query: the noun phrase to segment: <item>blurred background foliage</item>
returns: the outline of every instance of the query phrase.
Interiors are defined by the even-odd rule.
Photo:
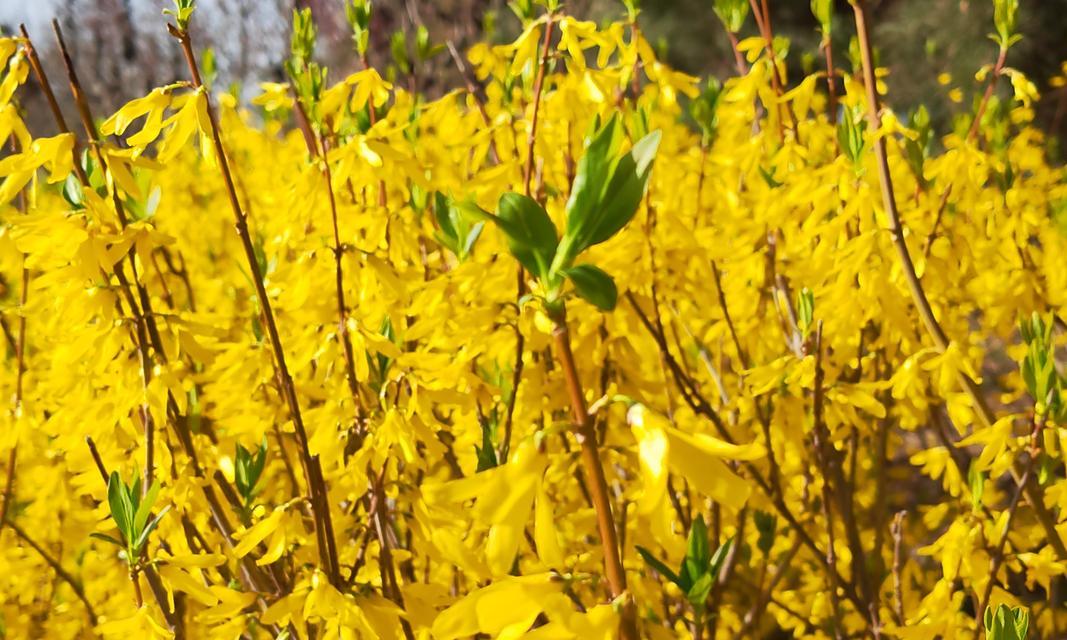
[[[970,111],[982,88],[973,75],[981,66],[994,63],[998,49],[988,36],[992,29],[992,0],[881,0],[874,3],[874,39],[882,65],[889,67],[890,106],[902,113],[925,103],[938,134],[946,133],[956,115]],[[78,71],[99,114],[108,112],[155,87],[181,77],[183,64],[165,32],[158,28],[162,0],[0,0],[0,26],[9,34],[25,21],[54,79],[63,78],[47,21],[56,16],[71,41]],[[312,7],[320,33],[318,57],[336,79],[359,68],[340,0],[220,0],[204,3],[194,27],[198,41],[211,47],[217,88],[228,88],[246,99],[258,93],[259,82],[283,80],[282,60],[287,50],[290,15],[294,8]],[[453,43],[460,53],[482,38],[501,43],[516,37],[520,25],[503,0],[376,0],[369,62],[405,85],[435,97],[464,83],[447,49],[403,75],[395,62],[396,32],[406,33],[407,50],[413,51],[417,28],[424,27],[435,44]],[[711,8],[712,0],[643,0],[640,24],[647,38],[669,63],[690,75],[728,77],[736,72],[729,42]],[[1007,63],[1029,75],[1044,93],[1038,108],[1038,124],[1059,138],[1067,134],[1067,88],[1052,86],[1067,58],[1067,0],[1020,0],[1022,42],[1012,48]],[[794,83],[806,72],[822,70],[818,30],[807,0],[770,0],[775,33],[791,40],[788,59],[790,81]],[[848,0],[836,0],[833,42],[837,66],[850,70],[847,52],[854,30]],[[620,0],[570,0],[564,9],[578,18],[604,22],[625,14]],[[31,94],[24,106],[36,133],[47,134],[49,124],[39,94]],[[750,16],[741,36],[757,35]]]

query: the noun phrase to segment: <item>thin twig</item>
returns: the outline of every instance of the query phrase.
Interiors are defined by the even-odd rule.
[[[581,460],[587,485],[595,508],[604,557],[606,575],[614,599],[623,597],[620,627],[620,639],[625,640],[638,640],[635,603],[627,591],[627,583],[619,547],[619,538],[613,518],[607,483],[599,451],[592,420],[589,414],[572,352],[565,312],[559,312],[553,319],[555,326],[553,333],[558,359],[564,374],[575,422],[574,434],[581,447]]]
[[[337,558],[336,542],[334,537],[327,490],[318,456],[311,454],[294,382],[289,372],[274,313],[266,290],[247,222],[247,217],[238,199],[227,155],[223,145],[217,116],[209,94],[204,87],[188,32],[168,24],[169,31],[178,41],[183,51],[194,86],[198,90],[205,91],[206,108],[215,152],[235,221],[235,226],[242,244],[272,348],[280,385],[287,403],[301,449],[301,458],[315,516],[315,527],[321,565],[332,585],[337,589],[342,586]]]
[[[939,351],[945,352],[951,344],[935,315],[917,275],[906,241],[895,198],[884,137],[875,135],[873,144],[877,162],[884,207],[889,223],[889,229],[913,302],[928,333],[934,341]],[[871,46],[868,30],[865,1],[857,0],[853,5],[861,53],[868,108],[868,119],[872,128],[880,127],[879,107]],[[1048,539],[1060,560],[1067,560],[1067,548],[1056,529],[1053,517],[1045,505],[1042,490],[1031,477],[1023,484],[1025,497],[1033,509]],[[972,400],[983,426],[991,426],[995,421],[995,416],[982,394],[976,382],[968,375],[961,371],[958,376],[962,387]],[[1013,463],[1012,474],[1018,480],[1024,473],[1017,459]]]
[[[36,552],[52,569],[58,577],[70,586],[72,590],[82,603],[92,626],[96,626],[98,622],[96,614],[84,591],[81,582],[63,568],[59,561],[40,545],[23,529],[16,523],[12,521],[3,524],[10,528],[16,535]]]

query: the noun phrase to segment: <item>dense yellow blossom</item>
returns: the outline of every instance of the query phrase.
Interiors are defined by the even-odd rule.
[[[4,522],[0,531],[0,635],[15,638],[462,638],[613,639],[632,598],[643,638],[750,637],[777,626],[800,638],[877,633],[898,638],[964,637],[982,623],[977,604],[1027,606],[1042,638],[1067,627],[1067,613],[1051,594],[1065,572],[1067,422],[1037,397],[1017,362],[1045,368],[1067,342],[1067,174],[1047,159],[1045,136],[1032,125],[1035,84],[1013,68],[985,72],[984,83],[1006,75],[1012,95],[991,102],[975,137],[962,128],[925,147],[917,121],[886,111],[875,129],[860,120],[867,105],[860,68],[840,72],[842,124],[831,121],[824,74],[792,79],[761,37],[739,43],[750,70],[712,90],[659,61],[634,24],[598,25],[555,12],[529,21],[514,44],[475,46],[468,55],[485,97],[453,92],[431,102],[367,69],[320,89],[268,83],[247,108],[178,77],[101,121],[99,146],[71,132],[31,139],[18,112],[19,85],[32,81],[21,40],[1,39],[0,131],[16,149],[0,160],[0,266],[7,351],[0,377],[8,407],[0,416]],[[604,312],[561,284],[578,378],[598,441],[629,591],[611,599],[597,515],[576,440],[550,285],[518,269],[505,236],[486,220],[506,192],[528,192],[562,230],[589,135],[617,116],[615,155],[657,130],[658,153],[637,215],[621,232],[582,255],[614,278],[619,306]],[[692,560],[693,529],[725,565],[695,601],[663,572]],[[148,529],[141,556],[115,526],[115,499],[136,477],[133,530]],[[945,343],[933,337],[915,305],[893,233],[899,231]],[[884,206],[875,144],[884,140],[901,229]],[[1016,331],[1033,311],[1053,320],[1048,339]],[[232,205],[247,215],[251,251],[234,232]],[[713,119],[692,122],[683,106],[708,99]],[[288,373],[280,373],[268,325],[275,320]],[[336,575],[323,563],[326,534],[336,540]],[[1035,486],[1045,522],[1011,473]],[[273,313],[267,320],[253,279],[258,271]],[[964,380],[992,405],[988,419]],[[292,113],[312,94],[314,110]],[[234,201],[220,171],[231,169]],[[650,565],[638,545],[664,564]]]

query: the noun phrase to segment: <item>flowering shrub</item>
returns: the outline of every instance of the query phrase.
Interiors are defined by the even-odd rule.
[[[12,401],[2,419],[0,636],[60,638],[762,638],[778,629],[799,637],[1049,637],[1067,624],[1060,596],[1067,557],[1067,407],[1060,367],[1067,310],[1067,187],[1063,170],[1046,162],[1043,134],[1032,126],[1035,87],[1004,61],[1015,36],[1015,1],[996,0],[997,61],[979,72],[984,87],[950,134],[935,134],[923,110],[906,117],[886,108],[881,70],[874,67],[863,5],[853,6],[859,35],[850,64],[833,66],[831,3],[815,0],[828,72],[789,79],[765,3],[718,0],[714,7],[731,36],[754,17],[762,35],[737,42],[738,77],[702,83],[661,63],[641,34],[632,1],[625,21],[601,26],[525,0],[513,3],[525,29],[511,45],[479,44],[469,51],[470,87],[431,101],[393,85],[371,67],[335,82],[314,60],[315,29],[309,13],[296,13],[287,84],[265,84],[254,109],[205,84],[189,29],[192,0],[178,0],[167,25],[191,72],[97,122],[69,73],[80,122],[68,123],[57,108],[55,136],[31,138],[18,112],[19,86],[32,81],[54,93],[27,36],[1,40],[0,129],[12,150],[0,163],[0,263],[8,353],[0,375]],[[356,0],[348,5],[357,55],[365,59],[371,4]]]

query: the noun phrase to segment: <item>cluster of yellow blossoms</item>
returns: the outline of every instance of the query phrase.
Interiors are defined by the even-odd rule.
[[[1010,77],[1013,97],[985,99],[975,124],[935,140],[921,114],[909,119],[882,108],[875,128],[863,116],[881,100],[870,60],[836,72],[838,96],[826,91],[826,73],[787,79],[782,54],[762,36],[738,42],[739,76],[708,86],[659,62],[634,19],[601,27],[557,11],[529,18],[514,44],[474,46],[468,61],[484,92],[455,91],[431,102],[391,85],[370,67],[333,84],[294,44],[293,85],[266,85],[254,108],[202,85],[186,26],[192,5],[181,0],[170,31],[190,57],[191,76],[133,101],[105,120],[58,124],[55,137],[31,138],[18,112],[19,85],[42,81],[29,39],[0,39],[0,135],[13,149],[0,163],[0,268],[6,352],[0,378],[7,407],[0,418],[0,638],[615,638],[753,638],[778,627],[798,637],[978,638],[986,605],[1026,606],[1033,630],[1046,638],[1067,626],[1062,600],[1067,534],[1066,431],[1055,357],[1067,316],[1067,185],[1064,170],[1047,162],[1043,134],[1033,126],[1033,85],[1003,62],[982,72],[984,84]],[[609,119],[627,148],[648,132],[659,131],[659,149],[635,218],[585,257],[615,279],[609,301],[564,287],[565,319],[542,303],[547,292],[509,255],[509,238],[487,219],[505,192],[526,192],[562,230],[583,172],[586,141]],[[611,511],[601,512],[587,452],[598,456]],[[587,409],[589,432],[574,430],[574,389]],[[611,570],[611,554],[621,558],[623,592]],[[571,362],[556,348],[569,331]]]

